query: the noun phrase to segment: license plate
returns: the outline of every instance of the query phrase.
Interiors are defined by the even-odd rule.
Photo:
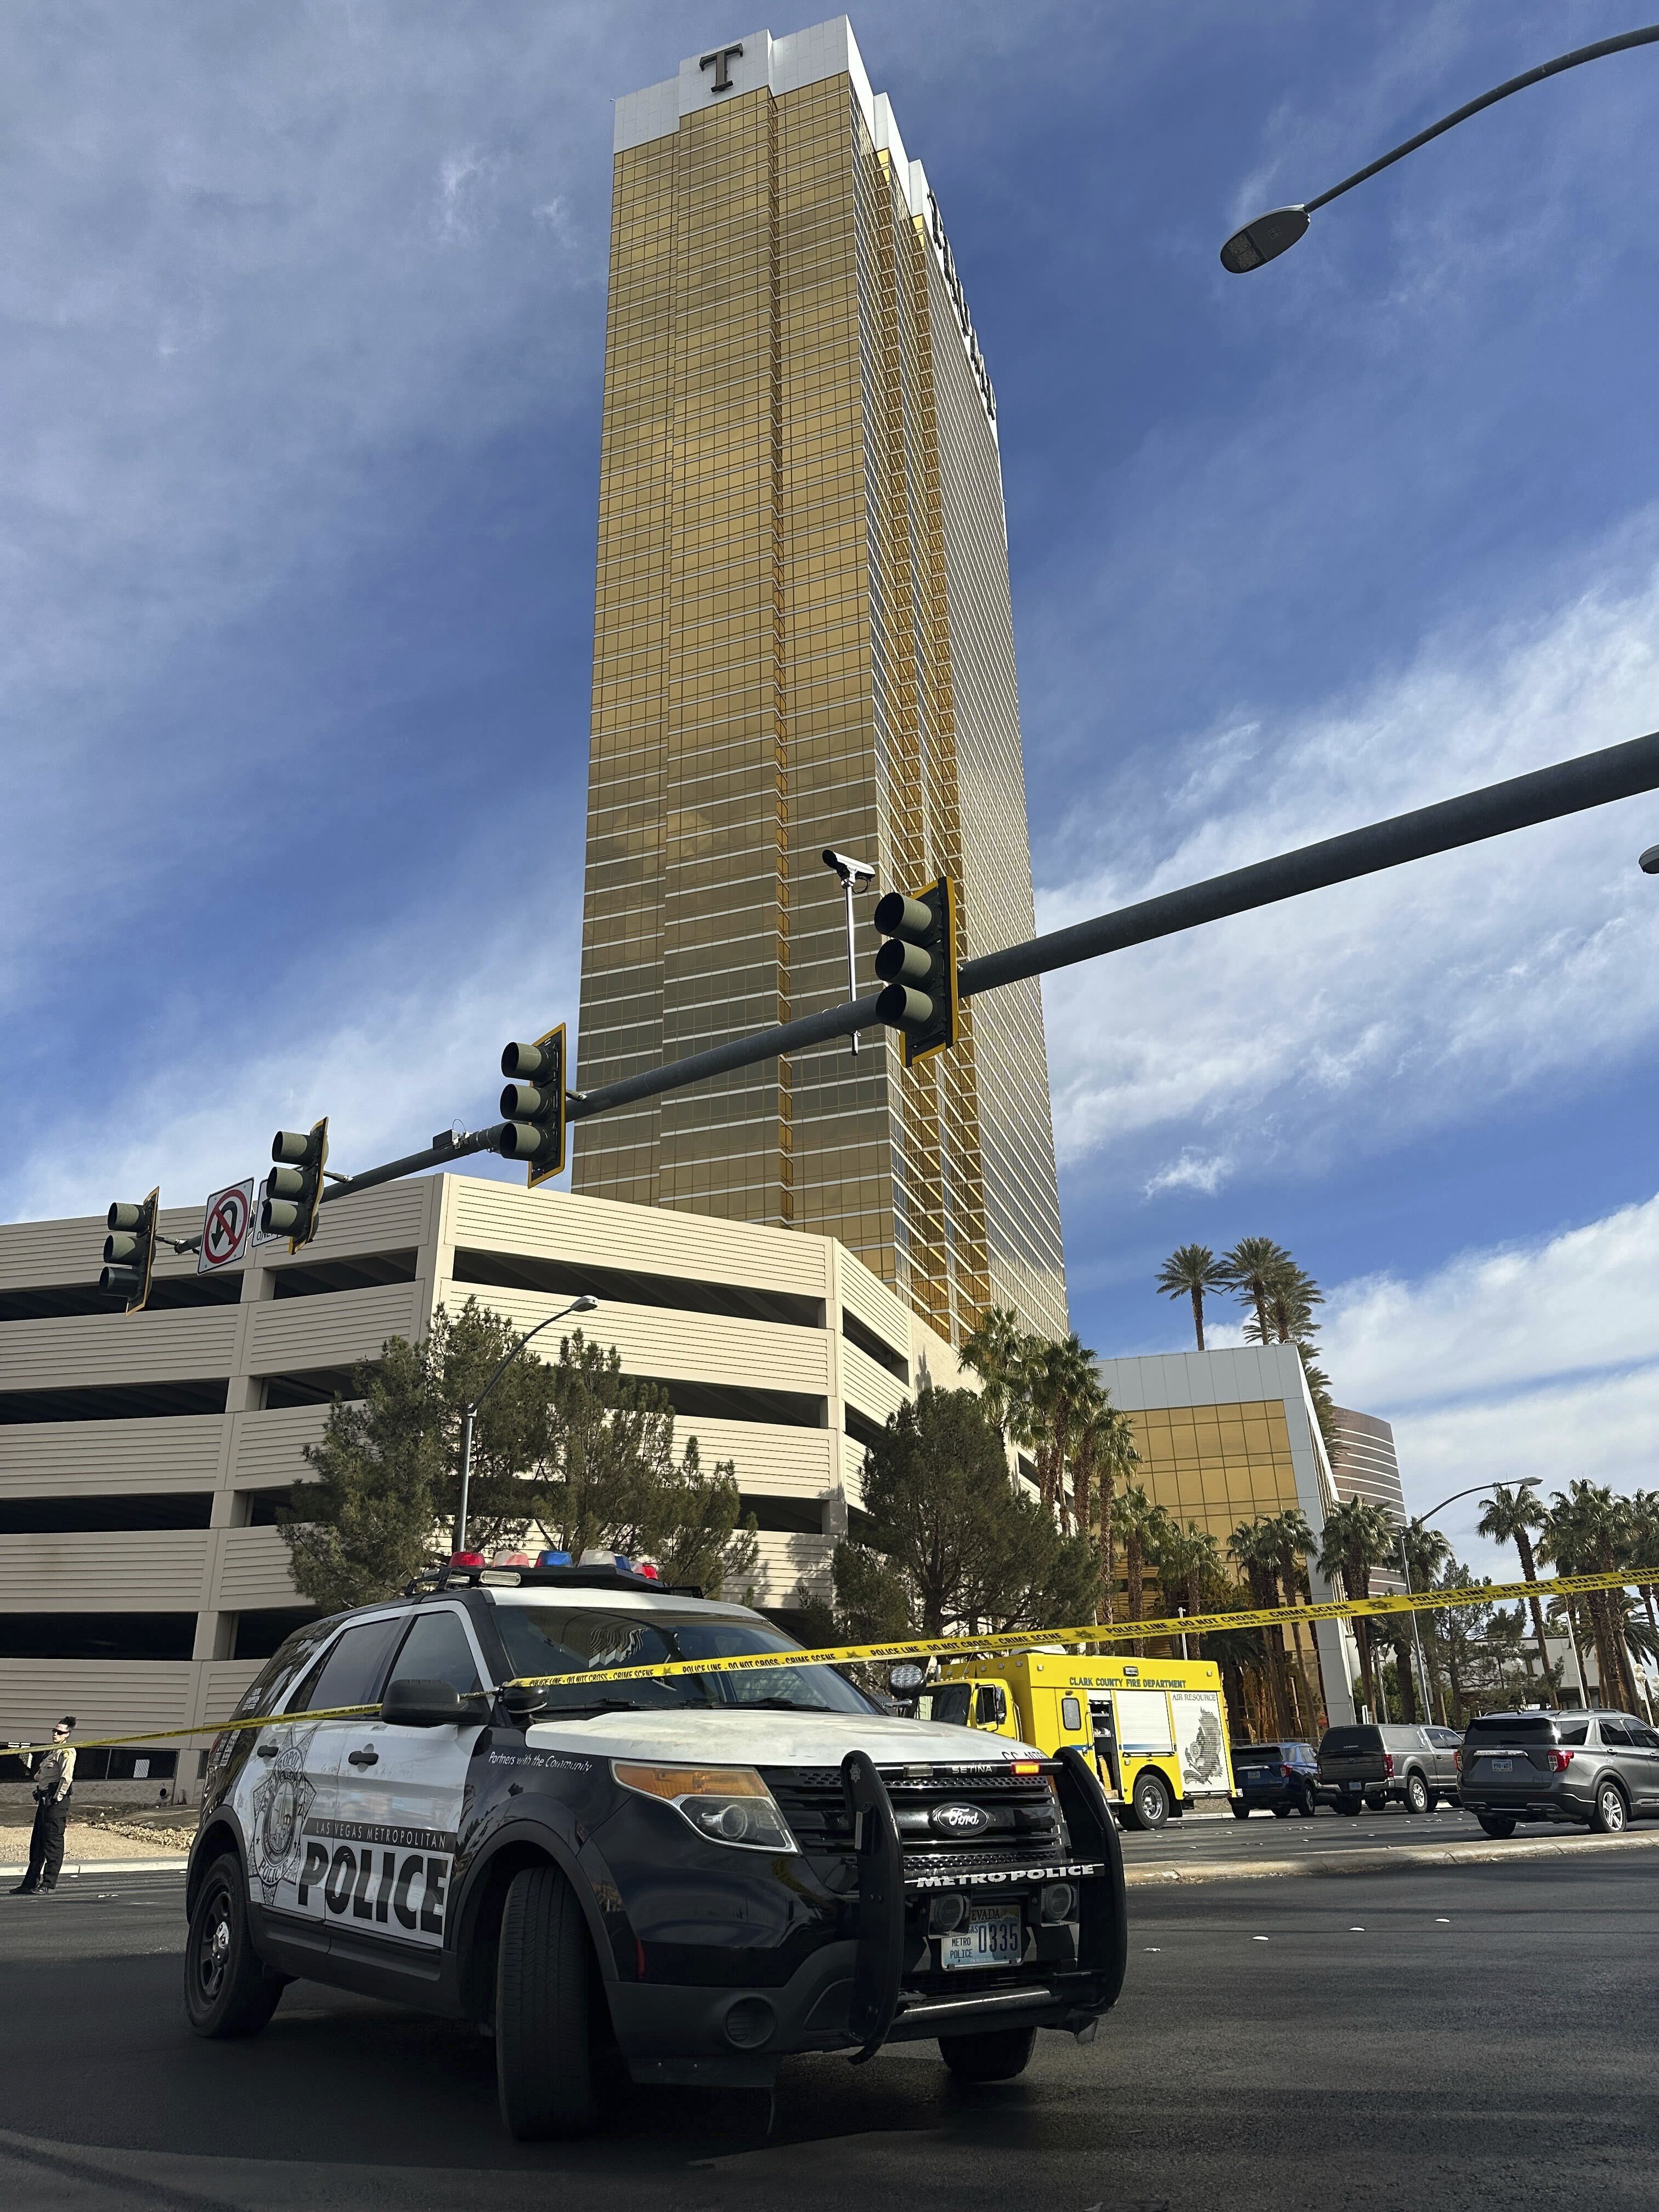
[[[1508,1759],[1491,1759],[1484,1763],[1492,1773],[1510,1774],[1515,1771],[1515,1762]]]
[[[1363,1791],[1364,1785],[1361,1782],[1351,1781],[1343,1785],[1349,1792],[1358,1794]]]
[[[1261,1769],[1241,1770],[1241,1778],[1246,1782],[1257,1783],[1265,1782],[1270,1778],[1268,1770]]]
[[[946,1969],[986,1967],[1019,1962],[1024,1948],[1024,1930],[1021,1912],[1017,1909],[972,1908],[967,1927],[941,1936],[941,1966]]]

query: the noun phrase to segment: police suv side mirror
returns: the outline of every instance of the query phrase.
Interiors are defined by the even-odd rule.
[[[482,1717],[472,1699],[465,1700],[452,1683],[440,1680],[411,1679],[394,1681],[388,1686],[380,1710],[380,1719],[389,1724],[423,1728],[460,1725]]]

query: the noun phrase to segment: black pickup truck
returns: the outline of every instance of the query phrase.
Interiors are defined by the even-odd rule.
[[[865,2058],[891,2039],[936,2039],[945,2064],[967,2081],[1004,2080],[1024,2070],[1040,2027],[1088,2039],[1120,1992],[1127,1948],[1123,1874],[1115,1827],[1096,1772],[1075,1747],[1049,1759],[1025,1745],[891,1716],[830,1667],[795,1664],[791,1640],[758,1613],[664,1586],[622,1565],[445,1571],[407,1597],[309,1625],[292,1637],[245,1695],[237,1716],[267,1724],[220,1734],[210,1755],[187,1882],[186,2017],[200,2035],[248,2036],[266,2024],[288,1980],[305,1977],[478,2024],[493,2034],[504,2121],[521,2138],[573,2133],[592,2121],[596,2071],[617,2060],[635,2082],[768,2087],[787,2053],[840,2051]],[[775,1666],[620,1682],[587,1682],[596,1669],[775,1653]],[[369,1706],[361,1717],[306,1720],[305,1713]]]

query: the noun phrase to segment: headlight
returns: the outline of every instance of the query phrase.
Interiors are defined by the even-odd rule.
[[[762,1777],[753,1769],[697,1767],[612,1761],[614,1778],[625,1788],[673,1805],[696,1832],[710,1841],[774,1851],[794,1852],[798,1847]]]

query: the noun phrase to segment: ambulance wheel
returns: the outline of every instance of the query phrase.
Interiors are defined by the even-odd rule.
[[[939,2038],[939,2050],[945,2064],[958,2081],[975,2083],[1000,2081],[1015,2078],[1026,2069],[1033,2054],[1036,2030],[1030,2027],[1009,2027],[981,2034]]]
[[[198,2035],[216,2040],[252,2036],[264,2027],[276,2007],[284,1983],[280,1978],[268,1974],[253,1949],[248,1932],[246,1894],[238,1859],[228,1853],[210,1865],[191,1917],[185,1964],[185,2003],[189,2027]]]
[[[526,1868],[514,1877],[507,1892],[501,1927],[497,1965],[495,2035],[500,2107],[504,2123],[515,2139],[537,2140],[580,2134],[592,2125],[596,2113],[589,2033],[589,1954],[587,1936],[579,1903],[562,1874],[550,1864]]]

